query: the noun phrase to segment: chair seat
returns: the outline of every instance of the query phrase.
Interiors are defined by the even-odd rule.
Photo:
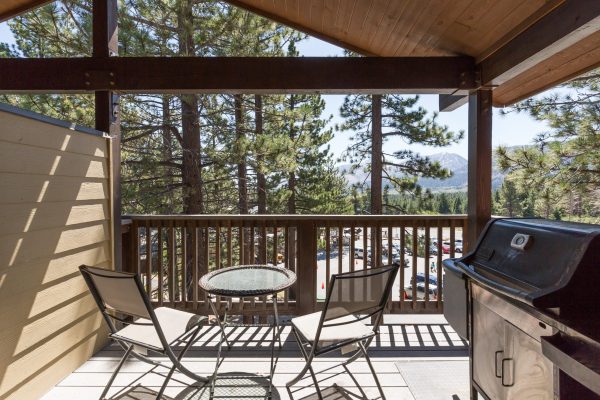
[[[155,314],[168,344],[172,343],[196,326],[205,317],[191,313],[178,310],[166,307],[160,307],[155,309]],[[111,336],[115,338],[151,346],[160,349],[164,349],[154,326],[150,325],[128,325]],[[151,323],[151,321],[143,318],[136,319],[136,323]]]
[[[341,342],[346,340],[359,339],[374,335],[373,329],[364,324],[353,315],[348,315],[324,322],[319,339],[320,343],[326,342],[331,343]],[[290,321],[296,329],[307,341],[314,342],[322,312],[316,312],[309,314],[294,318]],[[337,326],[324,326],[330,324],[342,323],[343,322],[349,322],[345,324]]]

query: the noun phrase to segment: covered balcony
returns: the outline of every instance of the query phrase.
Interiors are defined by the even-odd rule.
[[[119,57],[117,46],[117,0],[93,0],[93,55],[81,58],[0,58],[0,92],[7,94],[34,93],[86,93],[95,95],[95,128],[82,127],[9,106],[0,106],[0,220],[3,226],[0,253],[0,399],[91,399],[99,396],[124,350],[109,341],[108,331],[77,268],[84,264],[139,274],[152,306],[167,306],[211,317],[184,360],[193,372],[210,376],[217,358],[218,327],[198,280],[209,271],[241,264],[267,264],[285,267],[296,273],[297,283],[277,298],[283,330],[281,351],[277,353],[273,398],[318,399],[309,377],[288,391],[284,384],[302,369],[303,359],[288,324],[291,317],[322,310],[332,274],[367,269],[383,264],[400,264],[379,334],[368,349],[387,399],[477,398],[470,381],[469,344],[452,329],[442,315],[445,307],[443,260],[467,253],[491,218],[492,107],[510,105],[596,67],[600,62],[600,3],[592,0],[523,1],[507,0],[494,5],[471,0],[432,2],[423,8],[410,1],[384,2],[294,2],[231,0],[227,2],[364,55],[356,58],[162,57]],[[123,215],[121,208],[121,154],[118,95],[130,93],[438,93],[441,112],[467,104],[469,108],[468,215]],[[264,297],[246,297],[231,303],[230,314],[248,326],[225,328],[235,343],[222,363],[215,398],[264,398],[268,384],[272,306]],[[379,392],[363,360],[351,364],[349,374],[342,368],[326,369],[345,359],[338,353],[314,361],[325,399],[377,398]],[[167,371],[129,360],[107,395],[113,399],[154,399]],[[170,399],[209,399],[207,388],[176,373],[164,395]],[[14,0],[0,3],[0,22],[48,1]],[[217,298],[217,309],[222,312],[227,302]]]

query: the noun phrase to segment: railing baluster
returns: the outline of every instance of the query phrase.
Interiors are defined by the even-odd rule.
[[[170,220],[168,230],[168,246],[167,250],[168,258],[168,281],[169,299],[171,306],[175,306],[175,294],[176,276],[175,272],[176,268],[176,254],[175,235],[175,231],[173,225],[173,221]]]
[[[430,230],[429,226],[428,221],[425,221],[425,252],[424,256],[425,258],[424,262],[425,290],[425,308],[427,309],[429,301],[429,282],[430,266],[429,262],[430,258]],[[416,285],[416,279],[414,285]],[[438,241],[440,240],[438,237]]]
[[[443,285],[442,278],[442,252],[438,251],[437,258],[437,304],[436,306],[439,311],[442,306],[442,289]],[[437,237],[442,237],[443,232],[442,225],[442,220],[437,220]]]
[[[449,221],[450,223],[450,257],[453,258],[455,257],[455,247],[456,249],[455,240],[455,222],[453,219]]]
[[[146,241],[146,290],[149,298],[152,300],[152,295],[151,288],[152,290],[151,280],[152,258],[152,251],[151,234],[150,223],[148,220],[145,225]]]
[[[228,221],[227,238],[227,267],[231,267],[233,265],[232,258],[233,260],[232,249],[232,230],[231,221]]]
[[[141,274],[140,265],[140,244],[139,229],[139,225],[137,221],[132,221],[131,227],[132,237],[132,266],[133,270],[131,271],[139,275]]]
[[[368,265],[368,256],[369,252],[368,249],[370,249],[371,257],[371,262],[372,266],[373,266],[375,262],[374,255],[374,249],[371,249],[368,242],[368,235],[369,229],[368,225],[365,224],[363,227],[363,269],[367,269]],[[371,229],[371,238],[373,233]],[[366,281],[362,283],[366,284]]]
[[[198,271],[198,261],[199,256],[198,251],[199,244],[198,237],[198,227],[194,224],[192,227],[191,243],[190,247],[192,251],[192,289],[192,306],[195,311],[198,306],[198,278],[199,280]]]
[[[404,302],[405,298],[405,270],[406,266],[405,264],[406,250],[405,252],[406,247],[405,226],[401,224],[400,231],[400,258],[401,266],[399,276],[400,274],[400,310],[403,311]]]
[[[337,273],[341,273],[343,269],[343,252],[344,242],[343,227],[340,223],[340,225],[338,225],[338,268]],[[331,278],[330,276],[327,277],[328,282],[328,284]]]
[[[157,261],[158,279],[157,294],[159,306],[163,306],[164,296],[164,282],[163,259],[163,247],[162,228],[162,224],[159,222],[157,230]]]
[[[188,249],[188,236],[189,230],[187,225],[181,227],[182,254],[181,261],[181,300],[183,304],[183,308],[187,310],[188,306],[189,298],[187,290],[187,279],[188,273],[187,269],[188,265],[188,258],[189,254]]]
[[[331,273],[330,268],[331,249],[330,242],[330,228],[328,224],[327,225],[325,229],[325,243],[326,247],[325,251],[326,255],[325,261],[326,259],[326,265],[325,278],[321,285],[322,287],[325,291],[325,293],[327,293],[328,287],[328,281]]]
[[[250,264],[254,264],[256,263],[255,250],[255,227],[251,225],[250,230],[250,236],[248,246],[249,246],[250,260],[246,260],[246,263]]]
[[[413,257],[413,261],[411,277],[412,295],[412,307],[413,311],[416,307],[417,295],[417,282],[416,282],[418,255],[418,228],[417,221],[414,220],[412,230],[412,237]]]

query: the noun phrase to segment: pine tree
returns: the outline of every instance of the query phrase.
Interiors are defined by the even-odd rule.
[[[408,144],[416,143],[438,147],[446,146],[461,139],[464,132],[453,133],[436,122],[437,114],[428,119],[426,109],[416,106],[419,98],[396,95],[381,95],[381,121],[379,121],[378,96],[360,95],[346,96],[340,112],[345,121],[338,129],[342,131],[350,131],[352,143],[345,152],[344,158],[351,162],[353,170],[362,167],[371,174],[371,182],[379,182],[384,178],[400,193],[416,193],[418,177],[446,178],[451,176],[451,172],[442,168],[440,164],[407,149],[397,149],[393,151],[383,151],[383,145],[393,138],[398,138]],[[382,195],[379,183],[374,186],[373,199],[380,199]],[[381,171],[373,158],[378,159],[379,152],[381,160]],[[381,126],[381,143],[377,138]],[[376,170],[371,169],[374,164]]]

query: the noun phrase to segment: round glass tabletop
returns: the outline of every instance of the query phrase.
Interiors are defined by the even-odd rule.
[[[217,295],[234,297],[255,296],[271,294],[281,291],[289,287],[296,281],[296,274],[290,270],[276,266],[264,265],[243,265],[216,270],[205,275],[201,278],[199,284],[202,289],[209,293]]]

